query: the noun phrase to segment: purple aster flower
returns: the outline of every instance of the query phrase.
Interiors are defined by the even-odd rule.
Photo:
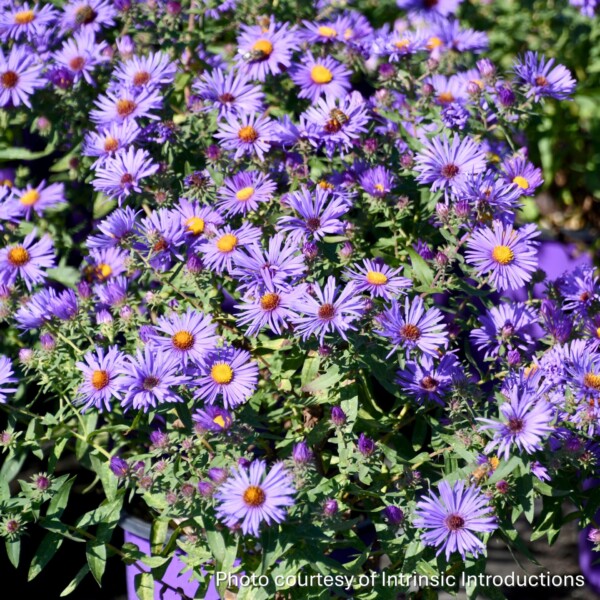
[[[113,72],[113,77],[125,87],[134,89],[145,88],[149,89],[164,86],[170,84],[174,81],[176,70],[176,66],[167,54],[162,52],[155,52],[143,57],[133,56],[125,62],[118,65]]]
[[[447,128],[457,130],[463,130],[468,123],[470,116],[470,114],[468,110],[459,104],[453,103],[446,106],[441,110],[441,117],[442,121]]]
[[[333,424],[337,427],[341,427],[346,423],[347,417],[345,413],[341,407],[337,406],[333,406],[331,410],[331,420]]]
[[[396,526],[401,524],[405,516],[403,511],[399,507],[392,505],[388,505],[382,510],[382,515],[390,524]]]
[[[211,72],[203,75],[202,79],[194,85],[194,89],[207,105],[201,110],[217,110],[218,119],[230,115],[238,115],[246,113],[255,113],[262,112],[263,108],[264,95],[260,86],[252,84],[244,74],[233,71],[225,72],[220,69],[216,69]]]
[[[74,318],[77,314],[79,309],[77,296],[73,290],[67,289],[60,293],[52,302],[50,308],[51,313],[60,320],[67,321]]]
[[[490,283],[500,290],[517,289],[532,279],[532,274],[537,268],[537,243],[532,239],[540,234],[535,224],[529,224],[518,230],[513,229],[512,225],[505,225],[498,221],[494,221],[491,228],[486,227],[478,229],[467,242],[466,261],[475,267],[478,275],[488,274]]]
[[[224,222],[222,215],[210,207],[202,207],[196,202],[191,202],[185,199],[180,199],[179,204],[176,208],[181,218],[181,227],[184,229],[188,244],[194,247],[201,242],[205,234],[210,233],[215,233]]]
[[[184,260],[180,248],[185,242],[185,230],[181,229],[179,214],[175,211],[167,209],[160,209],[151,213],[149,217],[142,219],[141,224],[142,239],[133,246],[146,254],[150,265],[155,269],[165,271],[171,267],[174,259]]]
[[[15,320],[19,329],[28,330],[38,328],[43,324],[51,319],[53,315],[50,310],[52,304],[56,297],[55,291],[51,288],[47,289],[43,289],[30,297],[25,304],[20,307],[15,315]]]
[[[206,267],[221,275],[226,268],[229,272],[233,267],[233,258],[239,249],[259,241],[261,233],[259,229],[253,226],[248,223],[244,223],[239,229],[234,229],[229,226],[219,230],[216,233],[211,239],[206,241],[200,246],[200,250],[203,254],[203,260]]]
[[[507,183],[512,183],[516,185],[519,192],[524,195],[530,196],[534,196],[537,189],[543,182],[541,169],[537,168],[525,158],[521,156],[517,156],[503,162],[502,166],[504,170],[504,178]]]
[[[258,209],[259,203],[270,201],[276,188],[276,184],[266,175],[258,171],[244,171],[234,175],[232,178],[225,178],[222,186],[218,191],[219,200],[216,206],[223,211],[225,215],[245,214]]]
[[[472,52],[477,53],[487,49],[489,42],[486,34],[469,28],[461,28],[459,19],[437,19],[432,21],[432,25],[427,42],[427,47],[430,51],[433,58],[437,58],[444,51],[453,50],[457,52]]]
[[[320,240],[327,235],[343,234],[344,224],[339,218],[348,212],[350,207],[347,201],[343,196],[336,194],[317,186],[313,194],[304,185],[301,189],[288,195],[286,204],[300,216],[296,217],[284,216],[276,222],[280,230],[289,232],[299,239],[307,237]]]
[[[129,465],[127,461],[117,456],[112,456],[109,465],[110,469],[117,478],[123,478],[127,476],[129,472]]]
[[[380,166],[365,170],[359,177],[360,184],[366,193],[376,198],[384,198],[391,190],[395,183],[393,174],[384,167]]]
[[[28,97],[38,88],[44,87],[45,81],[40,77],[42,65],[37,62],[34,54],[27,48],[23,46],[13,45],[7,57],[0,48],[0,106],[4,107],[9,105],[18,106],[23,104],[30,108],[32,107]]]
[[[100,303],[112,307],[118,306],[124,303],[127,298],[127,292],[129,281],[125,276],[119,276],[110,279],[103,283],[97,284],[94,287],[94,291]]]
[[[233,422],[233,418],[230,412],[220,407],[208,405],[205,408],[196,410],[192,416],[192,418],[197,425],[195,426],[203,431],[222,432],[230,428]]]
[[[391,307],[383,312],[378,318],[382,329],[375,332],[389,339],[394,346],[387,357],[391,356],[398,346],[402,346],[408,353],[416,348],[426,355],[437,357],[439,347],[446,347],[448,342],[446,327],[443,323],[443,316],[439,309],[435,308],[425,309],[422,299],[418,296],[411,300],[405,299],[404,310],[396,300],[392,300]]]
[[[307,98],[314,102],[321,96],[328,95],[333,98],[340,98],[345,96],[351,87],[350,81],[351,71],[330,56],[316,58],[309,52],[301,58],[300,63],[294,66],[290,74],[292,81],[301,88],[298,98]]]
[[[95,33],[90,29],[81,29],[71,38],[65,41],[60,51],[54,53],[53,57],[58,65],[67,69],[72,73],[74,82],[80,81],[78,79],[84,78],[86,82],[92,85],[94,84],[92,74],[97,65],[107,61],[105,53],[107,46],[106,42],[97,43],[95,39]]]
[[[230,274],[240,282],[240,289],[261,292],[269,282],[277,287],[288,287],[297,279],[304,275],[305,271],[304,257],[300,252],[297,244],[291,239],[286,240],[281,232],[269,239],[266,252],[258,243],[253,243],[244,249],[237,252],[233,259],[235,267]]]
[[[537,52],[527,51],[523,59],[517,61],[514,67],[515,73],[524,87],[527,97],[532,97],[537,102],[544,97],[550,97],[559,100],[569,99],[576,87],[576,82],[567,68],[560,64],[554,67],[554,59],[547,59],[543,56],[539,57]]]
[[[55,8],[51,4],[43,5],[40,9],[38,4],[30,5],[27,1],[20,5],[7,3],[3,5],[3,10],[0,14],[0,38],[6,42],[11,39],[17,41],[22,37],[26,38],[29,42],[35,42],[39,37],[44,35],[50,26],[57,18],[57,13]]]
[[[329,43],[343,41],[347,31],[351,26],[351,22],[347,15],[338,15],[334,19],[319,22],[303,21],[304,28],[299,34],[303,40],[309,43],[309,45],[320,43]]]
[[[600,301],[600,284],[599,279],[595,274],[595,268],[590,265],[584,265],[575,268],[558,279],[557,284],[560,292],[564,299],[563,306],[564,310],[572,310],[581,315],[586,315],[595,302]]]
[[[292,321],[298,317],[295,307],[305,293],[305,285],[295,285],[290,288],[277,288],[270,282],[265,284],[264,289],[259,293],[244,297],[242,303],[235,306],[237,313],[237,323],[239,327],[249,325],[244,334],[248,337],[255,337],[260,330],[266,327],[280,335],[283,329],[289,326]]]
[[[575,393],[579,401],[591,407],[600,415],[600,411],[596,410],[600,408],[600,354],[591,351],[591,344],[587,343],[584,347],[580,347],[581,351],[571,356],[571,363],[567,365],[567,369],[570,376],[569,382]]]
[[[569,0],[569,4],[573,6],[578,8],[584,16],[592,18],[596,15],[598,8],[599,3],[598,0]]]
[[[253,114],[243,114],[238,116],[227,115],[226,120],[219,125],[219,131],[215,134],[216,138],[221,140],[221,146],[226,149],[235,151],[234,158],[238,159],[245,155],[256,155],[260,161],[264,161],[264,155],[269,149],[274,138],[274,122],[264,115],[258,117]]]
[[[434,16],[440,15],[446,17],[456,13],[462,1],[463,0],[396,0],[397,6],[402,9],[407,11],[412,12],[431,18]]]
[[[16,190],[12,200],[18,209],[19,214],[25,216],[29,221],[34,211],[38,216],[42,216],[44,211],[47,209],[66,202],[64,187],[64,183],[55,183],[48,185],[44,179],[36,188],[29,184],[24,190]]]
[[[252,360],[249,352],[231,347],[223,347],[209,353],[200,367],[200,377],[194,382],[198,386],[197,395],[210,404],[214,403],[218,396],[222,395],[222,401],[226,409],[234,408],[248,400],[256,390],[258,378],[258,365]]]
[[[480,431],[493,430],[493,438],[487,445],[484,451],[487,455],[497,447],[498,454],[508,460],[515,445],[520,453],[532,454],[542,448],[542,441],[555,429],[551,424],[555,417],[555,408],[543,398],[537,398],[532,390],[525,386],[513,385],[507,393],[508,401],[499,406],[499,410],[502,416],[502,421],[480,418]]]
[[[387,56],[390,62],[397,62],[408,56],[415,54],[426,49],[426,39],[422,32],[418,31],[417,32],[406,30],[401,31],[395,31],[391,33],[379,35],[372,43],[372,50],[375,55],[380,56]]]
[[[128,255],[122,251],[115,247],[107,247],[109,248],[92,249],[86,259],[86,264],[84,268],[84,272],[89,280],[93,280],[102,282],[112,277],[116,277],[125,272]]]
[[[237,64],[240,71],[252,79],[264,81],[268,74],[276,75],[289,68],[291,64],[291,53],[299,47],[294,31],[287,23],[279,24],[271,20],[268,29],[258,26],[242,26],[242,32],[238,39],[238,47]]]
[[[357,443],[357,447],[359,451],[363,456],[368,457],[372,455],[375,452],[376,446],[374,441],[366,436],[363,432],[359,436]]]
[[[436,366],[434,361],[430,356],[424,355],[417,361],[407,361],[404,370],[398,371],[397,382],[405,392],[415,397],[419,403],[428,402],[435,402],[443,406],[444,399],[456,380],[463,376],[462,370],[454,354],[445,354]]]
[[[421,539],[426,545],[438,547],[437,556],[444,550],[447,561],[452,553],[458,551],[464,560],[469,553],[476,557],[485,551],[485,545],[474,533],[490,533],[497,528],[496,518],[491,516],[492,508],[486,495],[477,487],[473,485],[466,488],[463,480],[454,482],[453,488],[447,481],[441,481],[438,486],[439,497],[430,491],[428,496],[417,502],[413,526],[426,530],[421,535]]]
[[[219,488],[215,495],[218,504],[217,511],[218,517],[224,521],[227,526],[232,527],[240,526],[244,534],[251,534],[258,538],[260,526],[263,521],[269,525],[273,523],[280,523],[285,519],[286,513],[284,507],[292,506],[294,502],[293,497],[296,491],[293,486],[291,477],[284,468],[283,463],[276,463],[267,475],[266,470],[266,463],[262,461],[253,461],[247,469],[241,467],[232,470],[232,476],[223,484]]]
[[[313,454],[308,445],[305,441],[301,441],[293,446],[292,453],[292,458],[295,463],[300,465],[304,465],[310,463],[313,458]]]
[[[97,157],[96,161],[91,165],[93,169],[104,163],[105,159],[113,157],[119,152],[124,150],[137,139],[140,133],[140,129],[136,122],[132,120],[128,120],[121,123],[114,122],[97,132],[90,132],[86,134],[82,154],[85,156]]]
[[[430,184],[432,192],[440,189],[446,190],[464,182],[467,176],[482,172],[486,169],[485,154],[482,147],[467,136],[462,141],[456,133],[451,143],[444,134],[425,142],[425,147],[415,156],[416,162],[414,169],[418,173],[417,182],[424,184]]]
[[[84,380],[78,390],[79,397],[77,404],[83,405],[82,413],[93,407],[101,411],[110,411],[112,398],[121,401],[121,393],[122,389],[120,377],[124,364],[124,356],[115,345],[106,350],[99,347],[93,352],[89,352],[84,355],[82,363],[77,361],[76,365],[83,374]]]
[[[115,25],[114,17],[118,14],[116,10],[108,0],[72,0],[63,7],[63,14],[61,18],[61,23],[63,30],[90,29],[95,32],[99,31],[104,27]]]
[[[166,356],[160,353],[154,353],[147,345],[144,351],[138,350],[135,357],[126,356],[121,371],[120,385],[124,395],[121,404],[125,409],[141,409],[145,412],[165,403],[183,402],[182,398],[174,392],[172,388],[190,382],[189,377],[177,374],[181,362],[178,356]]]
[[[297,333],[305,340],[313,335],[319,338],[319,342],[322,346],[326,334],[336,332],[345,340],[347,340],[346,331],[357,329],[350,324],[364,313],[362,298],[356,294],[356,290],[353,284],[349,283],[341,292],[334,277],[330,275],[323,289],[317,282],[311,286],[314,296],[307,291],[297,301],[294,308],[304,316],[295,318],[294,321],[297,326]]]
[[[354,91],[343,98],[338,99],[327,96],[321,99],[303,115],[309,128],[311,142],[317,147],[324,145],[328,155],[332,156],[336,150],[343,152],[349,150],[358,139],[361,133],[365,133],[369,118],[368,108],[366,102],[359,92]]]
[[[10,359],[0,354],[0,403],[6,403],[7,399],[7,395],[16,392],[17,388],[13,387],[4,387],[8,384],[13,384],[18,382],[17,378],[13,376],[14,374],[12,363]]]
[[[188,309],[183,315],[172,314],[168,317],[160,317],[155,327],[156,333],[153,339],[154,346],[167,356],[175,356],[185,363],[189,360],[200,365],[208,352],[215,347],[217,341],[216,330],[216,325],[212,323],[210,316]],[[169,336],[164,337],[161,333]]]
[[[361,264],[355,265],[354,270],[348,269],[345,274],[347,278],[355,284],[355,289],[359,292],[366,292],[374,297],[379,297],[389,300],[400,295],[404,294],[406,289],[412,286],[411,280],[405,277],[400,276],[403,267],[393,269],[380,260],[365,259]]]
[[[492,308],[478,319],[483,327],[471,330],[470,336],[474,343],[480,350],[485,351],[485,357],[497,357],[501,348],[508,349],[516,349],[527,352],[535,342],[532,336],[534,332],[534,326],[538,321],[538,317],[535,311],[523,303],[504,303]]]
[[[88,236],[87,245],[90,250],[112,248],[122,244],[136,232],[137,228],[137,219],[139,212],[130,207],[118,208],[111,213],[97,226],[101,233],[97,235]]]
[[[425,87],[428,83],[433,89],[431,93],[436,103],[444,107],[453,106],[466,101],[468,96],[465,88],[464,79],[455,74],[449,77],[439,74],[434,74],[424,80]],[[424,89],[430,90],[426,87],[421,91],[425,96]]]
[[[46,277],[44,269],[55,267],[55,256],[52,241],[49,235],[45,235],[38,241],[33,243],[37,232],[35,228],[30,234],[26,236],[22,243],[0,249],[0,284],[9,286],[13,286],[18,276],[22,278],[30,292],[34,284],[43,282]]]
[[[94,189],[102,192],[110,198],[116,198],[120,203],[133,191],[141,194],[140,180],[156,173],[159,167],[152,159],[147,151],[130,146],[127,150],[123,150],[108,158],[96,170],[96,175],[92,182]]]
[[[533,461],[530,466],[531,466],[531,473],[541,481],[550,481],[551,479],[547,469],[541,463],[537,461]]]
[[[104,126],[114,122],[122,123],[124,121],[145,117],[151,119],[159,118],[150,111],[162,108],[162,98],[160,92],[156,89],[143,88],[139,91],[123,87],[113,91],[109,91],[105,94],[100,96],[95,102],[96,108],[90,112],[91,120]]]

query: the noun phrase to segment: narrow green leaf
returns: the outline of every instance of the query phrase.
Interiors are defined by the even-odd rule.
[[[61,593],[59,597],[64,597],[70,595],[74,591],[89,572],[89,567],[86,563],[79,571],[74,578],[65,588]]]
[[[59,533],[49,532],[43,539],[34,556],[28,574],[28,581],[32,580],[39,575],[44,568],[56,553],[62,544],[63,538]]]
[[[19,564],[20,550],[21,545],[20,538],[12,541],[7,539],[5,543],[8,557],[13,566],[17,568]]]
[[[154,600],[154,581],[151,573],[141,573],[135,576],[135,589],[137,596],[139,600]]]

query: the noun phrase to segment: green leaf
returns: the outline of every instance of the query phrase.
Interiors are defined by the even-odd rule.
[[[152,554],[160,554],[167,538],[169,523],[169,519],[155,519],[152,524],[150,542],[151,540],[151,550]]]
[[[70,491],[75,480],[75,478],[68,479],[64,476],[56,480],[55,485],[62,479],[60,487],[51,500],[46,515],[47,518],[54,520],[59,520],[67,505]]]
[[[337,365],[333,365],[325,374],[319,376],[302,386],[302,391],[314,395],[319,394],[336,384],[342,377],[339,373],[339,368]]]
[[[12,540],[7,539],[5,542],[7,554],[10,561],[16,569],[19,565],[20,551],[21,544],[20,539]]]
[[[61,534],[53,532],[49,532],[43,539],[34,556],[28,574],[28,581],[33,580],[44,568],[56,553],[62,544],[63,538]]]
[[[154,581],[151,573],[141,573],[135,576],[135,589],[137,596],[139,600],[154,600]]]
[[[433,271],[426,262],[417,252],[410,248],[406,249],[411,259],[412,270],[415,277],[422,283],[428,287],[432,284],[434,277],[434,273]]]
[[[61,592],[60,597],[64,597],[70,595],[74,591],[89,572],[89,567],[86,563],[78,572],[71,582],[67,585],[63,591]]]

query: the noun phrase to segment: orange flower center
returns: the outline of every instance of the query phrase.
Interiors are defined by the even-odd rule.
[[[332,320],[335,315],[335,306],[330,303],[325,303],[319,307],[318,312],[318,318],[325,320]]]
[[[119,99],[116,105],[117,114],[121,117],[126,117],[132,114],[135,110],[137,106],[135,102],[129,99]]]
[[[217,248],[220,252],[228,253],[234,250],[237,245],[238,239],[236,235],[230,234],[225,234],[218,240],[216,244]]]
[[[18,25],[24,25],[32,22],[35,18],[35,14],[33,10],[24,10],[16,13],[14,17],[14,22]]]
[[[11,70],[3,72],[0,78],[0,82],[4,88],[14,88],[17,84],[19,80],[19,75],[15,72]]]
[[[172,336],[172,343],[177,349],[185,351],[189,350],[193,347],[194,343],[194,336],[187,331],[183,330],[179,331]]]
[[[108,278],[112,273],[112,267],[106,263],[102,263],[97,266],[96,270],[97,274],[97,277],[102,280]]]
[[[410,341],[417,341],[421,336],[421,331],[416,325],[412,324],[405,324],[400,330],[400,334],[403,339]]]
[[[248,143],[252,143],[258,139],[259,135],[258,131],[251,125],[248,125],[241,128],[238,132],[238,138],[244,142]]]
[[[85,60],[83,57],[79,56],[74,58],[69,62],[69,64],[70,68],[74,71],[80,71],[85,65]]]
[[[262,505],[265,501],[266,497],[264,492],[259,486],[251,485],[245,491],[243,495],[243,499],[246,504],[252,507],[258,507]]]
[[[117,139],[111,136],[109,136],[105,139],[104,144],[104,150],[107,152],[112,153],[119,149],[119,143]]]
[[[263,295],[261,298],[260,303],[263,310],[269,311],[273,310],[279,306],[280,302],[280,296],[276,293],[269,292]]]
[[[454,101],[454,97],[452,93],[450,92],[443,92],[439,94],[437,98],[439,102],[443,104],[447,104],[452,102]]]
[[[20,246],[15,246],[9,250],[7,257],[9,262],[15,267],[21,267],[28,263],[30,259],[30,256],[28,252],[24,247]]]
[[[101,390],[108,385],[110,380],[108,372],[104,370],[96,370],[92,372],[91,382],[92,386],[97,390]]]
[[[149,73],[145,71],[138,71],[133,77],[133,84],[136,86],[142,86],[149,82],[151,77]]]
[[[585,374],[583,381],[585,386],[600,391],[600,375],[591,372]]]
[[[259,39],[252,47],[252,51],[261,53],[265,57],[270,56],[273,51],[273,47],[272,43],[268,40],[264,39]]]

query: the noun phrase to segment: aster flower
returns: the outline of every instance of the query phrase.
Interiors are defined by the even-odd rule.
[[[107,125],[113,122],[121,123],[125,121],[143,117],[151,119],[159,119],[152,111],[162,108],[162,98],[160,92],[156,89],[142,88],[139,92],[131,88],[122,87],[113,91],[108,91],[94,102],[97,107],[90,112],[91,121],[103,125]]]
[[[227,115],[225,122],[221,123],[215,137],[221,140],[221,146],[226,149],[235,151],[234,158],[238,159],[245,155],[256,155],[260,161],[264,161],[264,155],[269,149],[274,138],[274,122],[265,116],[258,116],[251,114],[243,114],[239,116]]]
[[[310,141],[317,147],[324,145],[328,155],[332,156],[336,150],[343,152],[349,150],[362,133],[366,133],[366,126],[369,120],[368,108],[363,98],[359,92],[354,91],[342,98],[335,98],[327,96],[319,100],[316,105],[308,109],[303,115],[308,125],[312,126],[310,132]]]
[[[23,37],[32,43],[44,34],[57,17],[56,9],[52,5],[48,4],[44,5],[40,8],[38,4],[34,4],[30,5],[27,1],[20,5],[15,4],[13,5],[8,4],[0,14],[0,39],[6,42],[10,39],[17,41]]]
[[[486,33],[473,30],[469,28],[462,28],[458,19],[436,19],[431,22],[431,27],[427,36],[427,47],[431,54],[432,58],[438,58],[441,53],[452,50],[459,52],[469,52],[477,53],[487,49],[489,43]]]
[[[0,403],[6,403],[7,399],[7,395],[16,392],[17,388],[12,387],[8,384],[13,384],[18,382],[17,378],[13,376],[14,374],[12,363],[10,359],[3,355],[0,355]],[[5,387],[7,384],[10,387]]]
[[[293,30],[287,23],[279,24],[272,19],[267,30],[260,26],[242,26],[242,32],[238,39],[238,47],[237,64],[240,71],[252,78],[263,82],[268,74],[276,75],[290,67],[292,52],[299,47]]]
[[[599,278],[596,276],[594,267],[590,265],[582,265],[567,273],[558,279],[557,284],[559,290],[564,299],[563,306],[565,310],[572,310],[581,315],[586,315],[590,309],[596,302],[600,301],[600,285]]]
[[[93,289],[101,305],[105,305],[109,307],[113,307],[121,305],[126,301],[129,282],[128,278],[121,276],[117,276],[109,279],[102,283],[96,284]]]
[[[241,327],[249,325],[245,332],[246,337],[255,337],[264,327],[269,329],[280,335],[283,328],[288,327],[292,321],[298,317],[295,307],[300,299],[305,293],[305,285],[296,285],[290,288],[277,288],[270,282],[266,282],[261,293],[255,293],[244,297],[242,303],[235,306],[237,313],[237,325]]]
[[[171,266],[174,258],[183,259],[180,248],[185,243],[185,231],[181,228],[179,216],[176,211],[163,208],[153,211],[149,217],[142,219],[140,231],[142,239],[133,246],[147,255],[149,263],[153,268],[164,271],[168,270]]]
[[[101,233],[97,235],[93,235],[89,236],[86,243],[89,249],[113,248],[122,244],[136,232],[137,228],[137,218],[140,213],[129,206],[124,208],[117,208],[98,224],[97,228]]]
[[[393,174],[384,167],[378,166],[373,168],[365,170],[359,177],[360,184],[366,193],[376,198],[384,198],[391,190],[395,183]]]
[[[112,346],[106,351],[99,346],[95,351],[86,353],[82,361],[76,363],[77,368],[83,373],[84,380],[78,390],[79,397],[77,404],[83,405],[82,413],[93,407],[101,411],[111,411],[111,399],[121,401],[121,382],[120,377],[124,364],[124,356],[116,346]]]
[[[14,45],[6,56],[0,48],[0,106],[4,107],[10,104],[17,106],[24,105],[31,108],[29,97],[37,88],[44,87],[45,81],[40,77],[42,65],[37,62],[34,54],[25,46]]]
[[[257,113],[263,110],[264,95],[260,86],[250,83],[246,75],[233,71],[225,72],[220,69],[216,69],[211,72],[203,75],[202,79],[194,85],[194,89],[207,105],[201,110],[216,110],[219,118],[229,115],[240,115],[246,113]]]
[[[252,360],[249,352],[231,347],[222,347],[207,354],[203,363],[200,367],[200,377],[194,382],[198,386],[197,395],[210,404],[214,404],[218,397],[222,395],[222,401],[226,409],[234,408],[248,400],[256,390],[258,378],[258,365]]]
[[[504,177],[507,182],[515,184],[519,192],[524,195],[530,196],[534,196],[537,189],[543,182],[541,169],[537,168],[523,156],[518,156],[507,160],[502,164],[504,171]]]
[[[236,253],[234,260],[235,267],[230,274],[239,281],[241,290],[262,290],[268,282],[279,287],[289,287],[297,279],[304,275],[305,271],[304,257],[299,251],[297,244],[291,239],[286,240],[283,234],[279,233],[269,239],[266,252],[257,242]]]
[[[536,312],[523,303],[516,303],[512,304],[506,303],[493,307],[478,319],[483,327],[471,330],[470,336],[474,343],[480,350],[485,351],[485,357],[498,356],[500,349],[518,349],[522,351],[528,351],[534,343],[533,333],[534,325],[539,321]]]
[[[124,86],[135,89],[142,88],[153,88],[165,86],[173,82],[176,74],[176,65],[173,63],[168,55],[162,52],[155,52],[143,57],[137,56],[133,56],[125,62],[118,65],[113,72],[113,77]]]
[[[60,320],[67,321],[74,318],[77,314],[79,309],[77,297],[74,291],[70,289],[67,289],[60,293],[51,303],[50,308],[51,313]]]
[[[117,11],[108,0],[73,0],[63,6],[63,14],[61,18],[61,23],[63,30],[89,29],[95,32],[99,31],[104,27],[115,25],[114,17],[117,15]]]
[[[567,365],[567,371],[570,377],[569,382],[579,400],[595,408],[600,408],[600,354],[592,351],[592,346],[589,342],[582,346],[571,348],[576,352],[572,352],[569,363]]]
[[[42,216],[45,210],[47,209],[66,202],[64,184],[62,183],[55,183],[48,185],[44,179],[36,188],[29,184],[25,189],[15,191],[12,201],[16,205],[16,210],[29,221],[34,211],[38,216]]]
[[[52,318],[52,313],[50,309],[56,297],[56,292],[51,288],[43,289],[31,296],[17,311],[15,315],[15,320],[19,329],[28,330],[38,328]]]
[[[400,276],[403,267],[393,269],[380,260],[365,259],[361,264],[355,265],[354,270],[348,269],[345,274],[348,279],[354,283],[355,289],[359,292],[366,292],[372,296],[384,298],[386,300],[390,300],[394,297],[404,294],[406,289],[412,286],[412,281],[405,277]]]
[[[158,171],[159,167],[152,159],[147,151],[130,146],[127,150],[123,150],[108,158],[96,170],[96,175],[92,182],[94,189],[102,192],[110,198],[116,198],[120,203],[133,191],[141,193],[140,181],[144,178],[152,175]]]
[[[106,42],[97,43],[95,39],[95,33],[90,29],[81,29],[75,33],[73,37],[65,41],[60,51],[54,53],[53,57],[57,64],[67,69],[72,73],[74,82],[79,81],[82,77],[88,84],[94,85],[92,74],[96,66],[108,60],[104,53],[107,47]]]
[[[266,175],[258,171],[243,171],[234,175],[233,177],[224,179],[223,185],[218,191],[219,200],[217,204],[218,208],[222,210],[225,215],[244,214],[257,210],[260,202],[267,202],[271,199],[276,188],[276,184]]]
[[[219,229],[211,239],[205,241],[199,248],[203,255],[203,260],[206,267],[220,274],[226,269],[230,272],[233,267],[233,259],[237,251],[241,248],[257,242],[260,238],[261,233],[259,229],[253,226],[248,223],[244,223],[239,229],[234,229],[229,226]]]
[[[126,271],[126,261],[128,257],[126,253],[115,247],[103,247],[99,249],[92,249],[89,254],[85,259],[87,264],[84,267],[84,272],[88,279],[102,282],[112,277],[117,277]]]
[[[350,80],[351,71],[330,56],[315,58],[310,52],[302,57],[301,62],[294,67],[290,74],[292,81],[301,88],[298,97],[316,101],[320,96],[327,95],[333,98],[340,98],[345,96],[351,87]]]
[[[96,132],[89,132],[85,135],[82,153],[85,156],[97,157],[97,160],[90,166],[93,168],[103,164],[105,160],[110,157],[114,157],[117,153],[125,149],[137,139],[140,134],[140,129],[136,122],[132,120],[127,120],[120,123],[114,122],[107,126]]]
[[[287,205],[300,216],[296,217],[285,216],[280,218],[277,223],[279,230],[288,231],[298,238],[312,238],[320,240],[327,235],[343,234],[344,224],[339,218],[348,212],[350,207],[344,197],[317,186],[312,194],[307,187],[303,186],[299,191],[293,192],[287,197]]]
[[[122,367],[120,383],[123,394],[121,405],[126,409],[142,409],[145,413],[152,408],[156,408],[164,403],[183,402],[182,398],[174,392],[172,388],[189,382],[189,377],[177,374],[181,363],[178,356],[165,356],[159,353],[154,353],[147,345],[144,351],[138,350],[135,356],[126,356]]]
[[[284,521],[286,513],[283,507],[292,506],[294,502],[293,497],[296,491],[293,486],[291,477],[286,471],[282,463],[275,464],[267,475],[265,461],[253,461],[247,469],[240,467],[232,471],[232,476],[218,488],[214,498],[218,501],[217,514],[229,527],[240,525],[244,534],[251,534],[258,538],[260,531],[260,526],[263,521],[268,525]]]
[[[156,334],[152,337],[154,346],[167,356],[174,356],[185,363],[189,360],[197,364],[201,363],[208,352],[215,347],[217,341],[216,328],[209,315],[205,315],[189,308],[183,315],[172,314],[168,317],[159,318],[155,327]]]
[[[478,275],[488,274],[490,283],[500,290],[517,289],[532,279],[532,274],[537,268],[537,243],[532,239],[540,234],[534,224],[529,224],[518,230],[513,229],[512,225],[505,225],[498,221],[494,221],[491,228],[485,227],[478,229],[467,242],[466,261],[475,267]]]
[[[34,229],[30,234],[26,236],[22,243],[15,244],[5,248],[0,249],[0,284],[11,286],[16,282],[17,277],[23,279],[28,290],[32,289],[35,284],[43,282],[46,277],[44,270],[55,266],[55,255],[52,241],[49,235],[44,235],[39,241],[33,242],[38,232]]]
[[[412,300],[405,298],[404,309],[396,300],[392,300],[391,307],[383,312],[378,318],[382,329],[375,332],[392,341],[393,347],[387,357],[391,356],[398,346],[402,346],[408,353],[416,348],[425,355],[437,357],[439,347],[447,347],[448,339],[442,313],[436,308],[425,309],[422,299],[418,296]]]
[[[418,361],[407,361],[405,368],[397,373],[397,382],[405,392],[415,397],[419,403],[428,402],[435,402],[443,406],[445,397],[452,387],[455,381],[464,376],[456,357],[452,354],[445,354],[437,364],[430,356],[426,355],[421,356]]]
[[[201,430],[215,432],[223,432],[230,428],[233,422],[232,414],[228,411],[220,407],[209,405],[204,408],[196,410],[191,417]]]
[[[429,495],[417,502],[413,526],[425,530],[421,535],[421,539],[426,545],[438,548],[437,555],[445,551],[446,560],[450,560],[452,553],[458,551],[465,561],[468,553],[476,557],[485,551],[484,543],[474,534],[493,532],[497,527],[496,518],[491,516],[492,510],[488,497],[474,485],[467,487],[464,481],[460,480],[451,485],[443,480],[438,485],[439,497],[430,491]]]
[[[377,36],[372,43],[372,50],[375,55],[380,56],[387,56],[391,63],[397,62],[408,56],[415,54],[426,49],[426,39],[422,32],[405,30],[398,32],[394,32]]]
[[[317,282],[311,286],[314,296],[307,291],[299,298],[294,307],[297,311],[303,315],[294,319],[297,329],[297,333],[305,340],[314,335],[319,338],[319,342],[322,346],[326,334],[336,332],[345,340],[347,340],[346,331],[357,329],[351,324],[364,313],[363,300],[357,295],[354,285],[350,282],[341,292],[334,277],[330,276],[323,288]]]
[[[207,233],[212,233],[216,232],[217,228],[223,225],[224,220],[220,213],[209,207],[202,207],[196,202],[191,202],[185,199],[180,199],[179,205],[175,207],[181,218],[181,226],[184,230],[188,244],[195,246],[200,243],[203,237]]]
[[[397,6],[402,9],[407,11],[416,13],[429,18],[439,15],[446,17],[456,13],[462,1],[463,0],[396,0]]]
[[[350,19],[344,15],[339,15],[334,19],[317,22],[303,21],[304,29],[299,33],[302,39],[310,44],[323,43],[329,43],[338,42],[344,40],[345,33],[351,25]]]
[[[559,100],[569,99],[576,87],[576,82],[573,78],[570,71],[562,65],[555,65],[554,59],[547,59],[543,56],[539,57],[537,52],[528,51],[523,58],[517,61],[514,67],[515,73],[525,88],[526,96],[531,97],[537,102],[544,97],[550,97]]]
[[[481,146],[473,141],[470,137],[466,137],[462,140],[455,134],[451,143],[444,134],[425,142],[424,148],[415,156],[416,163],[414,169],[418,173],[417,182],[430,185],[433,192],[439,189],[445,190],[452,188],[463,182],[467,176],[485,171],[486,166],[485,155]]]

